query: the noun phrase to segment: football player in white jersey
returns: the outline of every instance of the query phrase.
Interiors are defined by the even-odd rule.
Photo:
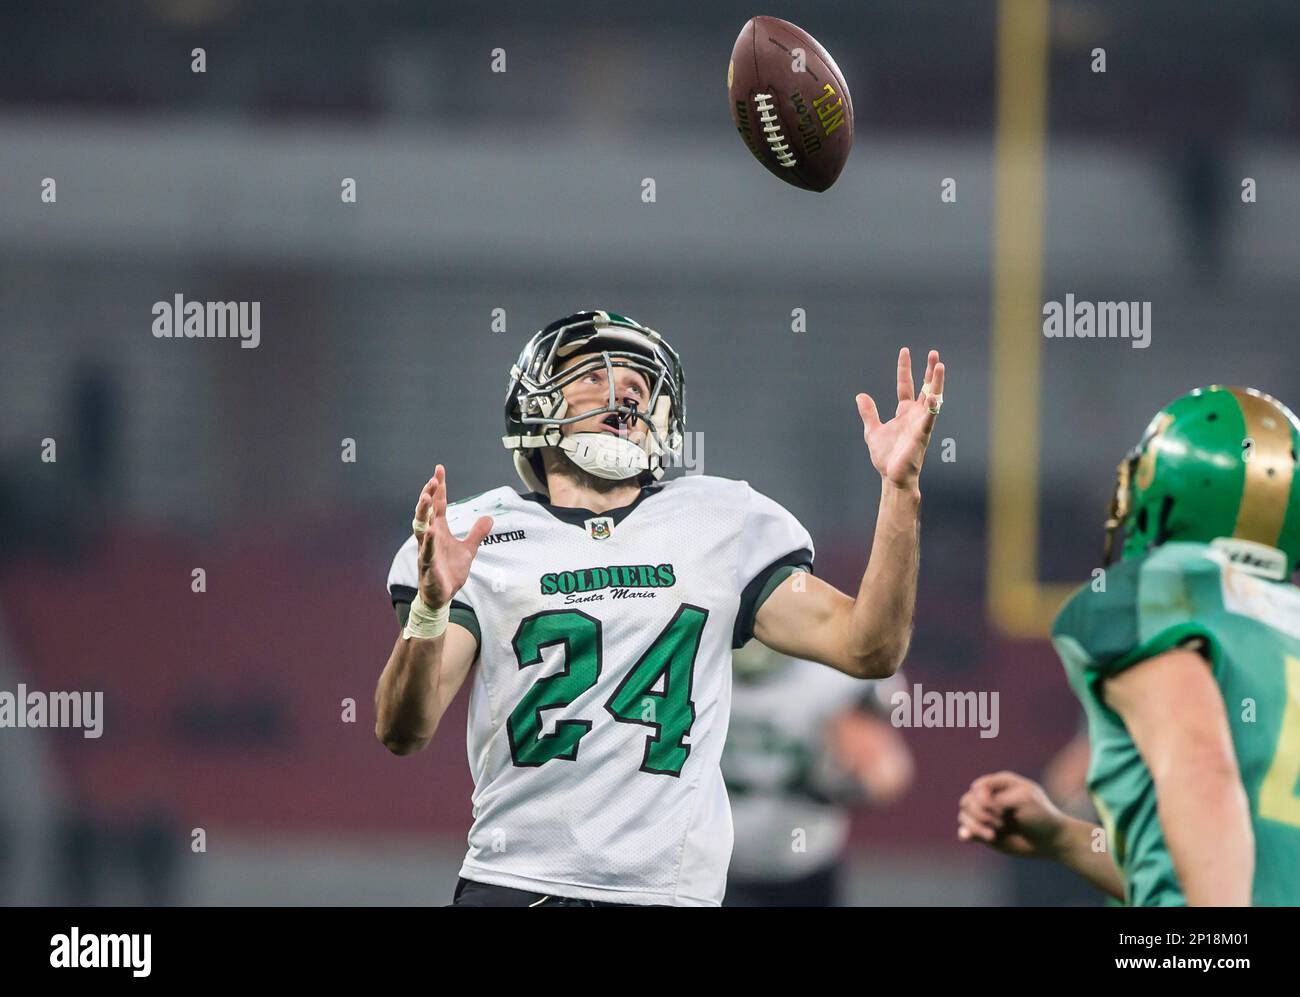
[[[881,476],[881,495],[871,555],[855,598],[812,576],[813,541],[795,516],[742,481],[693,474],[661,482],[665,463],[681,451],[686,422],[684,378],[678,355],[658,333],[615,313],[587,310],[552,323],[530,339],[512,370],[505,404],[506,444],[528,494],[504,487],[449,504],[445,469],[439,464],[418,498],[410,537],[394,558],[387,583],[402,626],[376,690],[376,736],[396,755],[422,750],[463,682],[470,680],[467,749],[474,782],[472,827],[455,905],[720,905],[734,834],[720,766],[731,697],[731,651],[754,637],[775,650],[865,679],[892,675],[902,660],[910,638],[918,568],[919,472],[942,399],[945,367],[931,351],[920,396],[915,394],[908,351],[898,354],[896,415],[882,422],[869,395],[856,396],[871,462]]]
[[[720,762],[732,807],[735,836],[725,906],[840,906],[852,811],[859,807],[891,805],[911,786],[915,765],[901,732],[890,723],[892,693],[906,687],[901,671],[887,680],[861,681],[808,660],[788,658],[753,640],[733,653],[734,684],[728,739]]]

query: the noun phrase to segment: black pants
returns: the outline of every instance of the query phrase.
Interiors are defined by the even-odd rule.
[[[629,907],[637,905],[563,897],[537,893],[467,880],[459,877],[451,906],[474,907]]]

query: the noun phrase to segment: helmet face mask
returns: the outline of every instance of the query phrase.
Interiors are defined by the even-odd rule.
[[[1103,565],[1109,565],[1115,558],[1115,542],[1119,533],[1127,527],[1131,501],[1131,480],[1132,470],[1138,459],[1137,451],[1131,451],[1119,464],[1116,471],[1116,480],[1107,517],[1104,524],[1105,534],[1104,538]]]
[[[1106,524],[1105,564],[1113,559],[1118,533],[1124,531],[1121,558],[1140,557],[1169,540],[1208,543],[1243,565],[1271,578],[1289,578],[1300,559],[1300,475],[1297,471],[1297,448],[1300,444],[1300,423],[1285,405],[1255,389],[1213,386],[1184,395],[1155,415],[1138,445],[1120,464]]]
[[[685,425],[684,378],[678,353],[656,332],[616,313],[596,310],[576,313],[547,326],[532,337],[513,367],[505,401],[505,447],[514,451],[516,469],[524,483],[535,491],[547,493],[539,448],[550,446],[565,448],[574,462],[603,477],[620,479],[642,473],[656,479],[662,476],[664,457],[680,453]],[[609,393],[604,406],[570,415],[563,388],[596,370],[604,370]],[[562,427],[602,415],[614,415],[631,427],[639,421],[647,430],[640,444],[604,433],[563,435]],[[615,390],[615,368],[633,369],[646,378],[650,390],[644,407],[619,404]],[[584,354],[587,358],[561,370],[564,363]]]

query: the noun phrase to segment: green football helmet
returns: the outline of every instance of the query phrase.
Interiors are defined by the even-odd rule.
[[[1120,463],[1106,531],[1105,564],[1112,560],[1117,532],[1124,530],[1121,558],[1139,557],[1167,541],[1199,541],[1217,546],[1233,560],[1272,578],[1290,578],[1300,557],[1300,475],[1297,471],[1297,453],[1300,448],[1300,423],[1290,409],[1272,397],[1252,388],[1214,386],[1198,389],[1172,402],[1152,419],[1136,448]]]

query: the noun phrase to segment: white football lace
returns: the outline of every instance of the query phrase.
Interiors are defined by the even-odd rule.
[[[796,159],[790,151],[780,127],[779,120],[774,108],[773,98],[770,94],[756,93],[753,98],[761,120],[767,143],[775,154],[780,165],[784,167],[795,167]]]

